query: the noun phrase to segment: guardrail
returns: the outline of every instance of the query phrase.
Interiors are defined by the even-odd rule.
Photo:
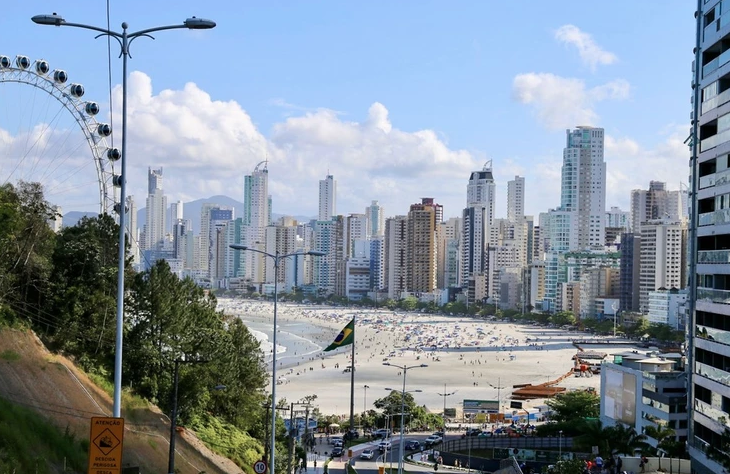
[[[544,449],[571,449],[573,446],[573,437],[521,437],[493,436],[491,437],[468,437],[460,439],[447,441],[440,446],[440,450],[448,452],[459,452],[467,450],[498,448]]]

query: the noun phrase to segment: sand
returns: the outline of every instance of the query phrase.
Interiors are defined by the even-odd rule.
[[[403,369],[384,366],[385,362],[401,366],[428,365],[407,370],[406,390],[422,390],[413,394],[418,404],[438,413],[443,411],[444,397],[438,394],[456,392],[445,399],[447,408],[460,408],[463,399],[501,400],[502,406],[508,408],[513,385],[530,383],[537,384],[557,379],[571,370],[576,349],[571,341],[575,339],[598,339],[586,334],[533,326],[463,317],[283,304],[278,305],[279,340],[283,340],[295,336],[312,342],[293,342],[314,350],[294,355],[292,347],[285,353],[279,354],[277,398],[297,401],[308,395],[317,395],[315,403],[323,414],[348,415],[350,402],[350,374],[344,371],[350,364],[351,345],[328,353],[322,351],[352,318],[356,316],[355,411],[362,412],[364,408],[371,409],[374,401],[388,395],[386,388],[403,389]],[[245,320],[271,324],[273,309],[270,303],[255,303],[221,299],[220,307],[227,312],[239,315]],[[599,388],[600,377],[581,378],[570,376],[558,384],[569,389]],[[626,347],[591,346],[590,349],[610,353],[627,351]],[[536,406],[545,402],[539,399],[526,402],[525,406]]]

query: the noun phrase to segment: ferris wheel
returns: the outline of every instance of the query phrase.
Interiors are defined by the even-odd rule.
[[[112,165],[122,156],[120,150],[109,146],[107,139],[112,133],[111,124],[96,121],[96,116],[101,110],[97,102],[84,100],[85,86],[76,82],[68,83],[69,77],[66,71],[59,69],[52,70],[48,62],[41,59],[33,61],[26,56],[19,55],[14,57],[0,55],[0,183],[36,182],[42,184],[45,198],[50,204],[62,207],[62,212],[75,211],[112,214],[115,209],[115,178]]]

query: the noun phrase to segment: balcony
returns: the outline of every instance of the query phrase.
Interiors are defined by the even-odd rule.
[[[709,300],[714,303],[725,304],[730,304],[730,291],[726,290],[706,288],[697,288],[697,300]]]
[[[727,50],[719,55],[718,57],[712,60],[703,66],[702,70],[703,78],[715,71],[719,68],[726,64],[730,59],[730,50]]]
[[[730,140],[730,128],[716,134],[705,139],[700,141],[700,151],[703,152],[715,147],[725,142]]]
[[[699,182],[699,187],[700,189],[704,189],[710,187],[715,186],[715,183],[716,177],[713,173],[709,175],[700,177]]]
[[[730,428],[730,425],[728,425],[729,419],[729,415],[721,410],[717,409],[706,403],[699,400],[694,400],[694,406],[695,410],[700,413],[717,422],[718,426],[718,429],[726,428]]]
[[[720,210],[699,214],[698,219],[698,226],[705,226],[717,224],[723,224],[730,223],[730,209],[722,209]]]
[[[704,339],[726,345],[730,346],[730,332],[718,329],[700,325],[698,325],[696,334],[698,338]]]
[[[730,250],[712,250],[710,251],[698,251],[698,263],[703,264],[725,264],[730,263]]]
[[[701,105],[701,115],[720,106],[730,101],[730,88],[713,97],[705,101]]]
[[[695,373],[699,375],[724,385],[730,385],[730,373],[716,368],[704,363],[696,362],[695,365]]]

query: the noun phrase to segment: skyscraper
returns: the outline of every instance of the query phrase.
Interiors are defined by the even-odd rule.
[[[485,252],[487,248],[490,228],[494,220],[495,196],[495,184],[492,172],[492,164],[491,160],[486,163],[481,171],[475,171],[471,173],[467,186],[467,207],[463,210],[461,222],[462,226],[461,235],[461,271],[460,282],[462,286],[467,286],[469,277],[484,272],[487,259]]]
[[[651,181],[648,190],[635,189],[631,191],[631,209],[630,213],[632,231],[638,235],[642,224],[650,220],[663,219],[668,219],[674,221],[684,220],[686,212],[684,208],[683,198],[681,191],[667,191],[665,182]]]
[[[581,250],[603,247],[605,240],[605,215],[606,169],[604,158],[604,129],[579,125],[575,130],[566,130],[566,146],[563,153],[563,163],[561,177],[561,202],[559,220],[570,219],[570,225],[557,225],[563,229],[570,229],[569,235],[556,235],[554,231],[551,240],[553,245],[563,237],[569,240],[562,245],[558,244],[559,247],[567,247],[567,250]]]
[[[367,217],[368,230],[367,234],[371,237],[382,236],[384,235],[385,217],[383,208],[377,200],[373,200],[370,206],[367,207],[365,213]]]
[[[408,291],[425,293],[433,291],[436,287],[437,279],[437,235],[438,225],[443,221],[443,207],[435,203],[433,198],[422,198],[422,203],[411,205],[408,215],[407,258],[406,286]]]
[[[270,224],[270,198],[268,192],[268,161],[263,161],[257,164],[252,174],[244,176],[244,214],[243,218],[244,232],[244,244],[251,248],[263,247],[266,227]],[[250,252],[240,252],[240,260],[237,264],[245,269],[244,276],[255,283],[263,283],[265,277],[264,256],[258,253]]]
[[[399,299],[403,291],[406,291],[407,257],[408,231],[408,217],[402,215],[386,219],[385,228],[385,256],[384,261],[385,267],[384,272],[385,286],[388,291],[388,298]]]
[[[162,188],[162,168],[155,170],[148,168],[148,196],[146,202],[146,212],[145,235],[144,250],[156,250],[164,238],[166,226],[167,199]]]
[[[319,181],[319,208],[318,221],[324,221],[331,220],[336,212],[336,182],[332,175],[327,175],[326,179]]]
[[[507,219],[511,222],[515,222],[523,217],[524,217],[524,205],[525,177],[515,176],[515,180],[508,181],[507,214]]]
[[[727,421],[730,417],[730,358],[728,354],[728,303],[730,299],[730,265],[720,262],[728,262],[730,234],[727,217],[730,210],[728,171],[729,116],[727,110],[730,64],[725,60],[730,34],[725,26],[725,16],[721,16],[721,1],[698,1],[695,13],[697,42],[694,52],[692,89],[691,144],[692,213],[690,228],[689,275],[691,279],[688,306],[690,313],[688,345],[688,406],[690,417],[686,440],[691,459],[693,472],[700,474],[723,472],[730,461],[726,446],[728,434]]]

